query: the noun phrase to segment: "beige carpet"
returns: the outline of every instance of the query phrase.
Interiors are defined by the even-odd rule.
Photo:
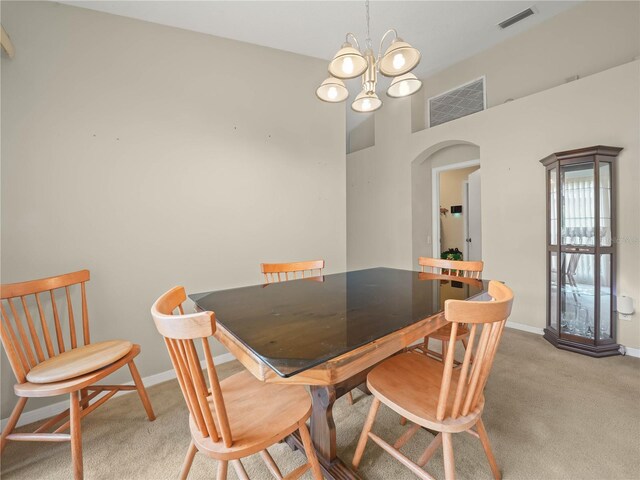
[[[485,423],[504,479],[640,479],[640,359],[625,357],[595,359],[555,349],[539,336],[507,329],[486,392]],[[155,422],[148,422],[137,396],[129,394],[112,400],[83,422],[83,439],[85,479],[176,479],[189,442],[186,408],[177,383],[172,381],[148,389],[158,417]],[[65,479],[71,477],[69,444],[24,443],[10,442],[2,457],[2,479]],[[338,431],[338,446],[341,457],[350,462],[371,399],[356,391],[356,404],[350,407],[343,398],[338,401],[334,413]],[[459,479],[492,479],[480,442],[468,434],[459,434],[454,437],[456,471]],[[370,441],[360,469],[362,477],[373,479],[410,479],[416,477]],[[383,406],[373,431],[387,440],[395,440],[405,428],[399,425],[398,416]],[[270,451],[285,474],[303,462],[302,453],[291,451],[286,445],[275,445]],[[189,478],[215,479],[215,461],[197,454]],[[252,479],[272,479],[259,457],[254,456],[242,461]],[[414,461],[433,437],[421,431],[403,450]],[[441,453],[437,453],[425,469],[437,478],[444,478]],[[219,367],[219,374],[224,377],[242,368],[236,361]],[[230,468],[229,479],[237,478]]]

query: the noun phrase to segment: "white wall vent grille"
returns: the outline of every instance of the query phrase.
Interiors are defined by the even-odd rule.
[[[428,102],[429,118],[429,126],[433,127],[486,109],[486,100],[485,77],[478,79],[439,95],[429,98]]]

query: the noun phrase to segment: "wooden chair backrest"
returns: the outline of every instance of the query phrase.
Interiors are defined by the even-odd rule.
[[[299,278],[305,278],[317,276],[321,276],[325,264],[324,260],[315,260],[313,261],[308,261],[289,263],[269,264],[261,263],[261,271],[265,278],[266,283],[271,283],[283,281],[292,280]],[[305,277],[305,272],[307,272]]]
[[[480,278],[483,268],[483,261],[458,261],[425,257],[419,257],[418,262],[421,267],[421,271],[425,273],[425,266],[432,273],[471,278]]]
[[[85,284],[90,278],[90,271],[82,270],[77,272],[41,279],[17,283],[0,285],[0,303],[2,319],[1,328],[1,340],[18,383],[24,383],[30,370],[41,362],[64,352],[68,348],[72,349],[78,347],[78,335],[73,307],[72,287],[80,284],[82,337],[84,345],[90,344],[89,323]],[[68,340],[66,337],[56,299],[56,291],[64,289],[65,294],[68,326]],[[54,329],[57,352],[55,350],[47,313],[50,309]],[[50,302],[49,310],[44,307]],[[43,307],[43,295],[46,299]],[[33,318],[39,318],[39,324]]]
[[[208,341],[216,330],[215,313],[208,311],[185,315],[182,304],[187,298],[183,287],[177,286],[162,295],[152,306],[151,313],[157,329],[164,338],[178,381],[189,411],[203,437],[210,437],[215,442],[223,441],[225,446],[230,447],[233,441],[231,431],[220,385]],[[208,387],[195,346],[194,340],[200,341],[204,355],[209,386]],[[210,407],[208,400],[210,394],[213,401],[213,411]],[[215,415],[220,432],[216,426]],[[173,314],[177,310],[179,314]]]
[[[488,291],[492,301],[474,301],[446,300],[445,305],[445,317],[452,325],[448,350],[443,369],[443,374],[437,409],[437,419],[456,418],[467,415],[477,407],[489,376],[506,321],[510,314],[513,300],[513,292],[505,285],[496,281],[490,281]],[[460,324],[471,324],[468,342],[455,391],[451,391],[457,331]],[[472,352],[476,343],[476,337],[479,337],[472,364]],[[452,403],[448,401],[451,394],[455,395]],[[482,326],[480,334],[479,331],[478,325]],[[448,403],[451,407],[447,408]]]

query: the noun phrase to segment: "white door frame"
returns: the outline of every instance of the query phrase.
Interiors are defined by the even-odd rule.
[[[432,168],[432,235],[433,241],[432,245],[434,258],[440,258],[441,251],[440,250],[440,200],[440,173],[445,171],[454,170],[476,166],[480,166],[480,159],[471,160]]]
[[[463,250],[463,259],[468,261],[469,257],[469,243],[467,240],[469,237],[469,219],[468,215],[469,195],[469,183],[467,179],[463,183],[463,233],[464,237]]]

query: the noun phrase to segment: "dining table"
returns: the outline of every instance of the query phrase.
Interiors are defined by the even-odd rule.
[[[468,300],[486,296],[488,282],[482,280],[392,268],[378,267],[275,283],[249,286],[189,295],[197,310],[214,311],[217,325],[215,337],[246,369],[262,382],[308,385],[312,399],[311,435],[324,476],[329,479],[359,479],[358,473],[350,467],[350,459],[341,459],[337,452],[336,427],[332,412],[335,401],[356,387],[367,393],[366,378],[369,371],[387,358],[405,349],[446,324],[444,316],[444,302],[449,299]],[[299,436],[293,435],[286,439],[290,446],[304,451]]]

